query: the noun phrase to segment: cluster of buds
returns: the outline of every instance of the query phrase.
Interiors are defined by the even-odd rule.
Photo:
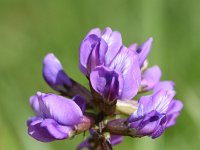
[[[127,48],[123,45],[121,35],[119,32],[111,30],[108,26],[103,32],[98,28],[92,29],[83,40],[80,46],[80,70],[87,77],[90,91],[83,86],[69,77],[64,71],[60,62],[51,52],[44,57],[43,66],[43,77],[50,87],[60,93],[59,95],[51,93],[43,93],[39,92],[30,98],[30,103],[36,115],[27,120],[28,134],[36,140],[44,142],[49,142],[57,140],[67,139],[81,133],[89,132],[89,136],[76,148],[79,150],[86,148],[90,150],[111,150],[112,146],[122,142],[123,136],[138,137],[142,137],[147,136],[153,138],[159,137],[167,128],[172,126],[176,123],[176,119],[179,115],[183,105],[180,101],[174,99],[175,93],[173,81],[160,81],[161,75],[161,71],[158,66],[148,67],[147,57],[151,49],[152,41],[152,37],[139,46],[137,44],[133,44]]]

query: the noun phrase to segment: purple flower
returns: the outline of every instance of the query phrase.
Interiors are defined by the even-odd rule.
[[[137,46],[136,44],[133,44],[129,47],[133,50],[135,50],[138,56],[139,62],[140,67],[142,67],[144,62],[146,59],[151,49],[152,44],[153,40],[153,38],[149,38],[148,40],[138,47]]]
[[[64,71],[62,66],[60,62],[54,55],[55,54],[49,53],[44,57],[43,66],[43,76],[45,80],[54,90],[59,91],[65,91],[65,87],[73,86],[71,81],[67,75]]]
[[[161,77],[161,71],[159,67],[158,66],[154,66],[150,68],[149,68],[143,73],[142,78],[141,85],[143,89],[141,90],[146,91],[153,89],[159,82]]]
[[[94,90],[102,95],[104,99],[109,100],[114,100],[118,98],[121,94],[123,86],[123,80],[122,75],[118,73],[115,71],[111,70],[108,68],[102,66],[100,67],[96,67],[92,72],[90,76],[90,78],[91,84]]]
[[[77,94],[89,99],[91,98],[91,95],[88,90],[81,85],[70,78],[68,76],[64,71],[62,66],[60,62],[55,56],[54,54],[50,53],[44,57],[43,64],[43,76],[45,80],[48,84],[51,87],[55,90],[61,92],[62,94],[67,96],[71,98]]]
[[[111,134],[110,141],[111,145],[116,145],[120,144],[123,140],[123,136],[117,135],[115,135]]]
[[[155,93],[162,89],[165,90],[173,92],[175,92],[174,89],[175,83],[172,81],[161,81],[157,83],[154,88],[153,91]]]
[[[140,66],[139,66],[137,54],[133,51],[126,48],[122,44],[121,36],[119,32],[113,32],[110,28],[106,28],[102,34],[99,29],[94,29],[89,32],[83,41],[80,47],[80,69],[85,75],[89,77],[92,87],[95,91],[101,95],[104,99],[113,100],[114,98],[125,99],[131,99],[137,94],[140,83],[141,77]]]
[[[128,124],[130,128],[134,130],[134,136],[139,137],[145,136],[149,136],[153,138],[157,138],[158,137],[163,133],[165,129],[175,124],[177,116],[178,116],[183,106],[181,102],[173,99],[175,93],[171,91],[161,90],[156,93],[150,96],[145,96],[141,97],[138,103],[138,108],[136,112],[131,115],[128,119]]]
[[[104,95],[107,95],[107,91],[109,91],[110,95],[115,95],[111,98],[116,98],[124,100],[125,99],[130,99],[134,97],[137,94],[140,83],[141,77],[140,69],[138,63],[136,55],[131,51],[124,47],[122,47],[122,48],[118,54],[114,59],[109,66],[105,67],[106,66],[101,66],[97,67],[91,72],[90,77],[90,81],[92,86],[95,91],[102,95],[105,99],[109,99],[110,98]]]
[[[120,33],[116,31],[112,31],[112,29],[108,27],[106,27],[102,34],[99,28],[92,29],[86,36],[82,42],[80,48],[80,70],[87,76],[89,76],[90,72],[97,66],[103,65],[106,66],[110,64],[112,60],[116,57],[117,53],[119,52],[122,45],[122,40],[121,35]]]
[[[34,138],[39,141],[46,142],[50,142],[55,140],[59,140],[71,137],[75,132],[75,126],[82,122],[83,117],[84,119],[83,113],[85,106],[84,99],[78,96],[74,97],[73,100],[68,99],[64,97],[49,93],[50,94],[46,94],[38,92],[36,95],[31,97],[30,99],[30,103],[32,107],[36,114],[36,116],[31,118],[27,121],[28,130],[28,134]]]

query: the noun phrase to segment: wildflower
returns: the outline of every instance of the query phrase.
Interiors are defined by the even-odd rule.
[[[76,127],[81,124],[85,119],[85,115],[84,117],[83,113],[85,109],[85,104],[84,99],[78,96],[75,97],[71,100],[64,97],[49,93],[50,94],[46,94],[38,92],[36,95],[31,97],[30,99],[30,103],[32,107],[36,114],[36,116],[35,117],[31,117],[27,122],[28,130],[29,135],[36,139],[37,140],[44,142],[50,142],[55,140],[59,140],[71,137],[71,136],[75,135],[76,131]]]
[[[149,136],[153,138],[157,138],[158,137],[163,133],[165,129],[175,124],[176,120],[176,118],[179,114],[183,106],[181,102],[173,99],[175,93],[174,93],[170,91],[163,90],[161,90],[156,93],[150,96],[145,96],[141,97],[138,103],[138,107],[136,112],[131,115],[128,119],[128,124],[129,128],[133,129],[135,132],[133,136],[140,137],[145,136]]]
[[[149,39],[138,47],[136,43],[135,43],[130,46],[129,45],[129,49],[132,49],[130,50],[135,51],[138,56],[139,63],[140,67],[142,67],[151,49],[152,44],[153,40],[153,38],[149,38]]]
[[[102,34],[99,29],[94,29],[87,34],[80,47],[80,68],[83,73],[89,78],[93,89],[98,93],[105,99],[109,100],[113,100],[118,98],[121,99],[131,99],[137,94],[140,83],[141,77],[140,68],[138,60],[136,53],[122,45],[120,33],[115,31],[113,33],[110,28],[106,28]]]
[[[64,95],[65,95],[71,98],[77,94],[82,96],[88,99],[91,99],[91,95],[88,90],[81,85],[70,78],[68,76],[63,69],[63,68],[60,62],[56,57],[54,54],[50,53],[44,57],[43,64],[43,76],[48,85],[54,89],[54,90],[58,91]]]
[[[141,82],[142,90],[145,91],[151,90],[159,83],[161,75],[161,71],[159,67],[158,66],[154,66],[152,67],[147,69],[142,75],[142,80]]]
[[[85,148],[92,150],[94,149],[111,150],[113,145],[121,143],[124,136],[139,137],[148,136],[152,138],[157,138],[168,128],[174,125],[183,107],[181,101],[174,99],[175,93],[174,86],[174,82],[170,81],[161,81],[161,69],[156,65],[152,67],[148,68],[147,56],[150,53],[153,39],[151,38],[139,46],[137,44],[133,44],[127,48],[122,42],[121,34],[117,31],[113,31],[108,26],[103,32],[98,28],[92,29],[85,37],[80,46],[80,52],[79,56],[80,60],[79,66],[82,73],[87,77],[90,88],[90,91],[67,75],[64,70],[61,63],[54,54],[50,53],[45,56],[43,62],[43,75],[44,79],[50,87],[59,92],[60,95],[49,93],[47,94],[39,92],[30,98],[30,103],[36,115],[27,120],[28,134],[36,140],[44,142],[49,142],[57,140],[67,139],[78,134],[86,131],[90,131],[90,136],[77,146],[77,150],[81,150]],[[138,97],[145,92],[151,92],[150,95]]]

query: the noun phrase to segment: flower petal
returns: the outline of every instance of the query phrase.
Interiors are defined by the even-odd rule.
[[[42,111],[41,113],[40,108],[37,95],[33,95],[35,96],[31,96],[30,99],[30,104],[35,113],[39,116],[42,116]]]
[[[162,89],[168,91],[174,91],[174,89],[175,83],[172,81],[162,81],[160,82],[154,87],[153,92],[155,93]]]
[[[121,35],[120,33],[116,31],[112,31],[112,29],[108,27],[106,28],[105,28],[103,33],[102,36],[102,37],[106,42],[108,46],[108,49],[106,55],[104,56],[105,58],[105,64],[108,65],[109,65],[111,61],[115,58],[118,52],[119,52],[122,45],[122,40]]]
[[[44,57],[43,66],[43,76],[45,80],[49,85],[50,86],[55,90],[60,91],[65,91],[64,85],[65,86],[71,86],[72,84],[71,80],[69,78],[65,72],[64,71],[62,66],[60,62],[54,55],[55,54],[49,53]]]
[[[49,93],[50,94],[37,93],[39,103],[40,107],[40,111],[42,112],[45,118],[51,118],[58,122],[59,123],[64,125],[71,126],[78,124],[81,120],[83,116],[83,113],[78,105],[73,101],[64,97]]]
[[[170,127],[174,125],[176,123],[176,119],[179,115],[183,107],[183,105],[181,101],[177,100],[173,100],[170,104],[168,109],[167,112],[167,123],[166,127]]]
[[[110,141],[111,145],[116,145],[120,144],[123,140],[123,136],[115,135],[112,134],[110,138]]]
[[[107,50],[107,44],[104,40],[100,38],[96,35],[92,34],[85,38],[81,44],[80,49],[80,69],[86,76],[90,76],[89,75],[93,68],[103,63],[104,61],[105,54]]]
[[[139,60],[139,64],[141,68],[148,55],[151,49],[151,47],[153,39],[151,38],[150,38],[140,46],[138,48],[136,51],[136,53],[138,54]]]
[[[94,28],[92,29],[87,33],[86,37],[87,37],[93,34],[93,35],[97,35],[95,36],[99,37],[101,36],[101,30],[98,28]]]
[[[46,128],[42,128],[40,125],[43,120],[42,118],[38,118],[34,117],[30,119],[27,122],[28,130],[28,134],[34,138],[35,139],[42,142],[50,142],[55,140],[55,138],[50,134]]]
[[[133,52],[125,47],[122,47],[121,50],[114,59],[109,67],[110,68],[117,71],[117,72],[121,72],[123,77],[124,82],[123,85],[123,90],[120,98],[123,99],[130,99],[134,97],[137,94],[141,80],[141,73],[140,68],[138,62],[137,55]]]
[[[121,75],[116,72],[109,69],[105,67],[101,66],[102,67],[97,67],[91,72],[90,79],[91,84],[94,90],[104,97],[105,99],[109,100],[113,100],[117,98],[122,90],[123,81]]]
[[[143,91],[147,91],[153,89],[155,85],[159,82],[161,75],[161,71],[159,67],[158,66],[154,66],[148,69],[144,72],[142,81],[141,82],[141,86],[143,87]]]
[[[55,120],[51,119],[43,119],[38,117],[34,117],[30,119],[29,119],[27,123],[28,127],[28,131],[29,135],[36,139],[37,140],[43,142],[49,142],[53,141],[57,139],[63,139],[68,138],[73,130],[73,128],[71,127],[63,126],[58,124]]]
[[[139,101],[138,103],[138,107],[137,114],[139,116],[144,116],[144,115],[149,113],[154,110],[160,113],[166,113],[170,103],[171,102],[174,95],[170,92],[164,90],[160,90],[160,91],[156,93],[151,96],[142,96]]]
[[[42,123],[41,122],[41,127],[46,128],[48,131],[54,138],[59,139],[64,139],[70,137],[72,132],[73,132],[74,127],[66,126],[61,125],[56,122],[55,120],[51,119],[44,119]]]
[[[128,48],[130,50],[135,52],[137,49],[138,45],[135,43],[131,44]]]

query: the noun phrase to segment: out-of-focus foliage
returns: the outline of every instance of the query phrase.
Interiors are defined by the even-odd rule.
[[[174,80],[176,84],[177,98],[181,99],[185,106],[175,126],[167,130],[161,138],[154,140],[147,138],[138,139],[126,138],[123,144],[114,148],[117,150],[123,149],[134,150],[197,150],[200,145],[200,78],[200,9],[200,1],[196,0],[112,0],[103,0],[99,1],[95,0],[25,0],[0,0],[0,150],[73,150],[80,141],[84,139],[81,134],[72,140],[59,141],[48,144],[38,142],[27,135],[26,119],[33,114],[29,104],[29,96],[34,94],[38,90],[45,92],[52,91],[42,79],[42,60],[45,54],[52,51],[59,58],[68,74],[76,80],[87,86],[87,81],[84,76],[80,73],[78,66],[78,50],[81,40],[90,29],[97,26],[102,28],[109,26],[121,32],[123,37],[123,41],[127,46],[133,42],[141,43],[151,36],[154,38],[153,48],[149,58],[151,63],[149,65],[158,64],[164,73],[162,79],[167,79]]]

